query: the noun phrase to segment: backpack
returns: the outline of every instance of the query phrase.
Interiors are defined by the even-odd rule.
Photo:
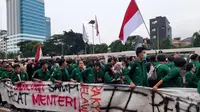
[[[158,76],[157,78],[157,69],[163,64],[158,64],[158,65],[154,67],[155,66],[151,66],[150,68],[149,75],[149,80],[157,80]]]

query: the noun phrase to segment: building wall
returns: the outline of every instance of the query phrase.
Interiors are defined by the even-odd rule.
[[[46,37],[47,39],[51,38],[51,19],[48,17],[46,17]]]
[[[159,41],[160,43],[164,38],[168,38],[167,37],[171,40],[172,40],[172,32],[171,28],[170,23],[166,17],[155,17],[157,18],[150,19],[150,36],[152,43],[153,41],[155,45],[153,46],[158,46],[157,42]]]
[[[8,36],[9,40],[7,42],[7,48],[8,52],[16,52],[20,49],[16,44],[22,41],[28,40],[39,41],[44,42],[42,41],[46,40],[46,24],[45,17],[44,0],[7,0],[7,20]]]

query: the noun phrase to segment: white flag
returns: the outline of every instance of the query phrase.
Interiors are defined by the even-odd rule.
[[[83,41],[86,43],[89,41],[88,36],[86,32],[86,30],[84,24],[83,25]]]

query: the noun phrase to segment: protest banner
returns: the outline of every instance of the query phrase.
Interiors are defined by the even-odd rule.
[[[170,88],[160,89],[156,92],[152,91],[151,88],[139,87],[135,89],[131,89],[126,86],[118,86],[98,84],[83,85],[64,82],[62,85],[55,85],[49,82],[37,83],[29,82],[18,86],[13,86],[9,84],[1,84],[0,89],[3,100],[19,108],[29,109],[34,110],[41,110],[54,111],[67,112],[65,111],[74,112],[200,112],[200,96],[196,89],[188,88]]]

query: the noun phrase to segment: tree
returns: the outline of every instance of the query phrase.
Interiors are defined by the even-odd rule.
[[[200,30],[199,32],[195,32],[193,35],[193,47],[200,47]]]
[[[104,43],[100,44],[95,45],[95,53],[107,53],[108,47],[108,45]]]
[[[170,49],[172,45],[170,39],[168,38],[164,38],[160,43],[160,49]]]
[[[37,46],[40,42],[38,41],[22,41],[24,42],[20,42],[16,45],[20,47],[20,51],[23,55],[25,57],[34,57],[36,52]]]
[[[119,52],[126,51],[130,51],[135,49],[136,42],[135,41],[135,37],[133,38],[129,37],[124,46],[121,41],[122,40],[116,40],[111,43],[109,47],[110,48],[112,52]]]
[[[0,59],[5,59],[5,52],[1,52],[0,50]]]

